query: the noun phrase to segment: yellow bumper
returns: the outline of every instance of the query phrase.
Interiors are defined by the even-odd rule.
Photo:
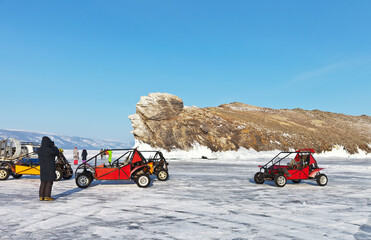
[[[40,175],[40,166],[29,166],[15,165],[15,173],[17,174],[34,175]]]

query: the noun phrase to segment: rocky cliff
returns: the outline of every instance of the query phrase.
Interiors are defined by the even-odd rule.
[[[213,151],[219,151],[236,150],[242,147],[247,149],[251,148],[257,151],[298,149],[303,148],[312,148],[319,152],[330,150],[335,146],[342,146],[350,153],[357,153],[359,149],[371,153],[371,117],[365,115],[359,116],[352,116],[316,110],[310,111],[299,109],[273,109],[254,106],[236,102],[215,107],[200,108],[183,106],[183,102],[179,97],[166,93],[152,93],[142,97],[136,106],[136,114],[130,115],[135,139],[154,147],[168,150],[175,149],[190,150],[195,143],[206,146]]]

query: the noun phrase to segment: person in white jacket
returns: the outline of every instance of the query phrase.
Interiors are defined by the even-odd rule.
[[[76,146],[73,151],[74,164],[78,164],[79,154],[79,152]]]

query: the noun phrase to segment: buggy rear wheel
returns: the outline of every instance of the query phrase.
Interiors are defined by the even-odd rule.
[[[319,174],[316,178],[317,184],[320,186],[324,186],[328,183],[328,179],[326,175],[324,174]]]
[[[17,174],[13,172],[13,173],[10,174],[14,177],[13,178],[17,179],[23,176],[22,174]]]
[[[81,173],[81,175],[80,173],[76,179],[76,185],[81,188],[87,188],[90,184],[92,181],[90,177],[91,176],[87,176],[89,175],[85,173]]]
[[[157,176],[158,180],[162,181],[166,181],[167,180],[169,175],[168,176],[168,171],[163,169],[161,169],[157,174]]]
[[[150,182],[150,178],[148,174],[141,174],[134,179],[136,179],[135,181],[138,186],[139,187],[141,188],[145,188],[149,186]]]
[[[295,180],[292,180],[293,183],[300,183],[302,181],[299,179]]]
[[[63,175],[62,171],[60,169],[56,169],[55,173],[56,177],[54,181],[60,181]]]
[[[259,184],[263,184],[265,181],[263,178],[262,174],[261,172],[257,172],[254,176],[254,179],[255,183]]]
[[[0,180],[6,180],[9,178],[9,174],[10,175],[8,170],[4,168],[1,168],[0,171]]]
[[[286,177],[282,174],[277,174],[274,179],[275,185],[278,187],[284,187],[286,185],[287,181]]]

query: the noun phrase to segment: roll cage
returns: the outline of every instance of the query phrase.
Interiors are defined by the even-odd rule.
[[[163,155],[162,152],[158,151],[145,151],[148,152],[155,152],[155,154],[152,158],[152,156],[148,158],[148,162],[155,162],[163,160],[166,161],[166,160]]]
[[[281,152],[279,153],[273,158],[264,165],[259,165],[258,168],[259,166],[261,172],[268,172],[273,169],[277,169],[287,165],[281,165],[282,161],[288,158],[293,154],[295,154],[295,158],[291,161],[290,166],[291,166],[295,169],[301,169],[305,166],[310,166],[314,169],[318,168],[317,162],[316,161],[312,155],[312,154],[316,152],[312,149],[303,149],[293,152]]]
[[[140,151],[136,149],[105,149],[104,152],[111,151],[113,155],[119,152],[124,152],[124,153],[116,155],[114,160],[110,163],[106,161],[102,165],[102,161],[97,158],[101,156],[101,153],[99,153],[90,158],[83,163],[78,166],[75,171],[75,177],[82,173],[87,173],[91,174],[91,177],[98,180],[118,180],[131,179],[133,174],[134,173],[140,170],[146,171],[148,167],[147,164],[149,162],[165,160],[161,152],[157,151]],[[147,160],[142,153],[154,153],[153,158],[151,155]],[[128,168],[128,164],[130,167]]]

